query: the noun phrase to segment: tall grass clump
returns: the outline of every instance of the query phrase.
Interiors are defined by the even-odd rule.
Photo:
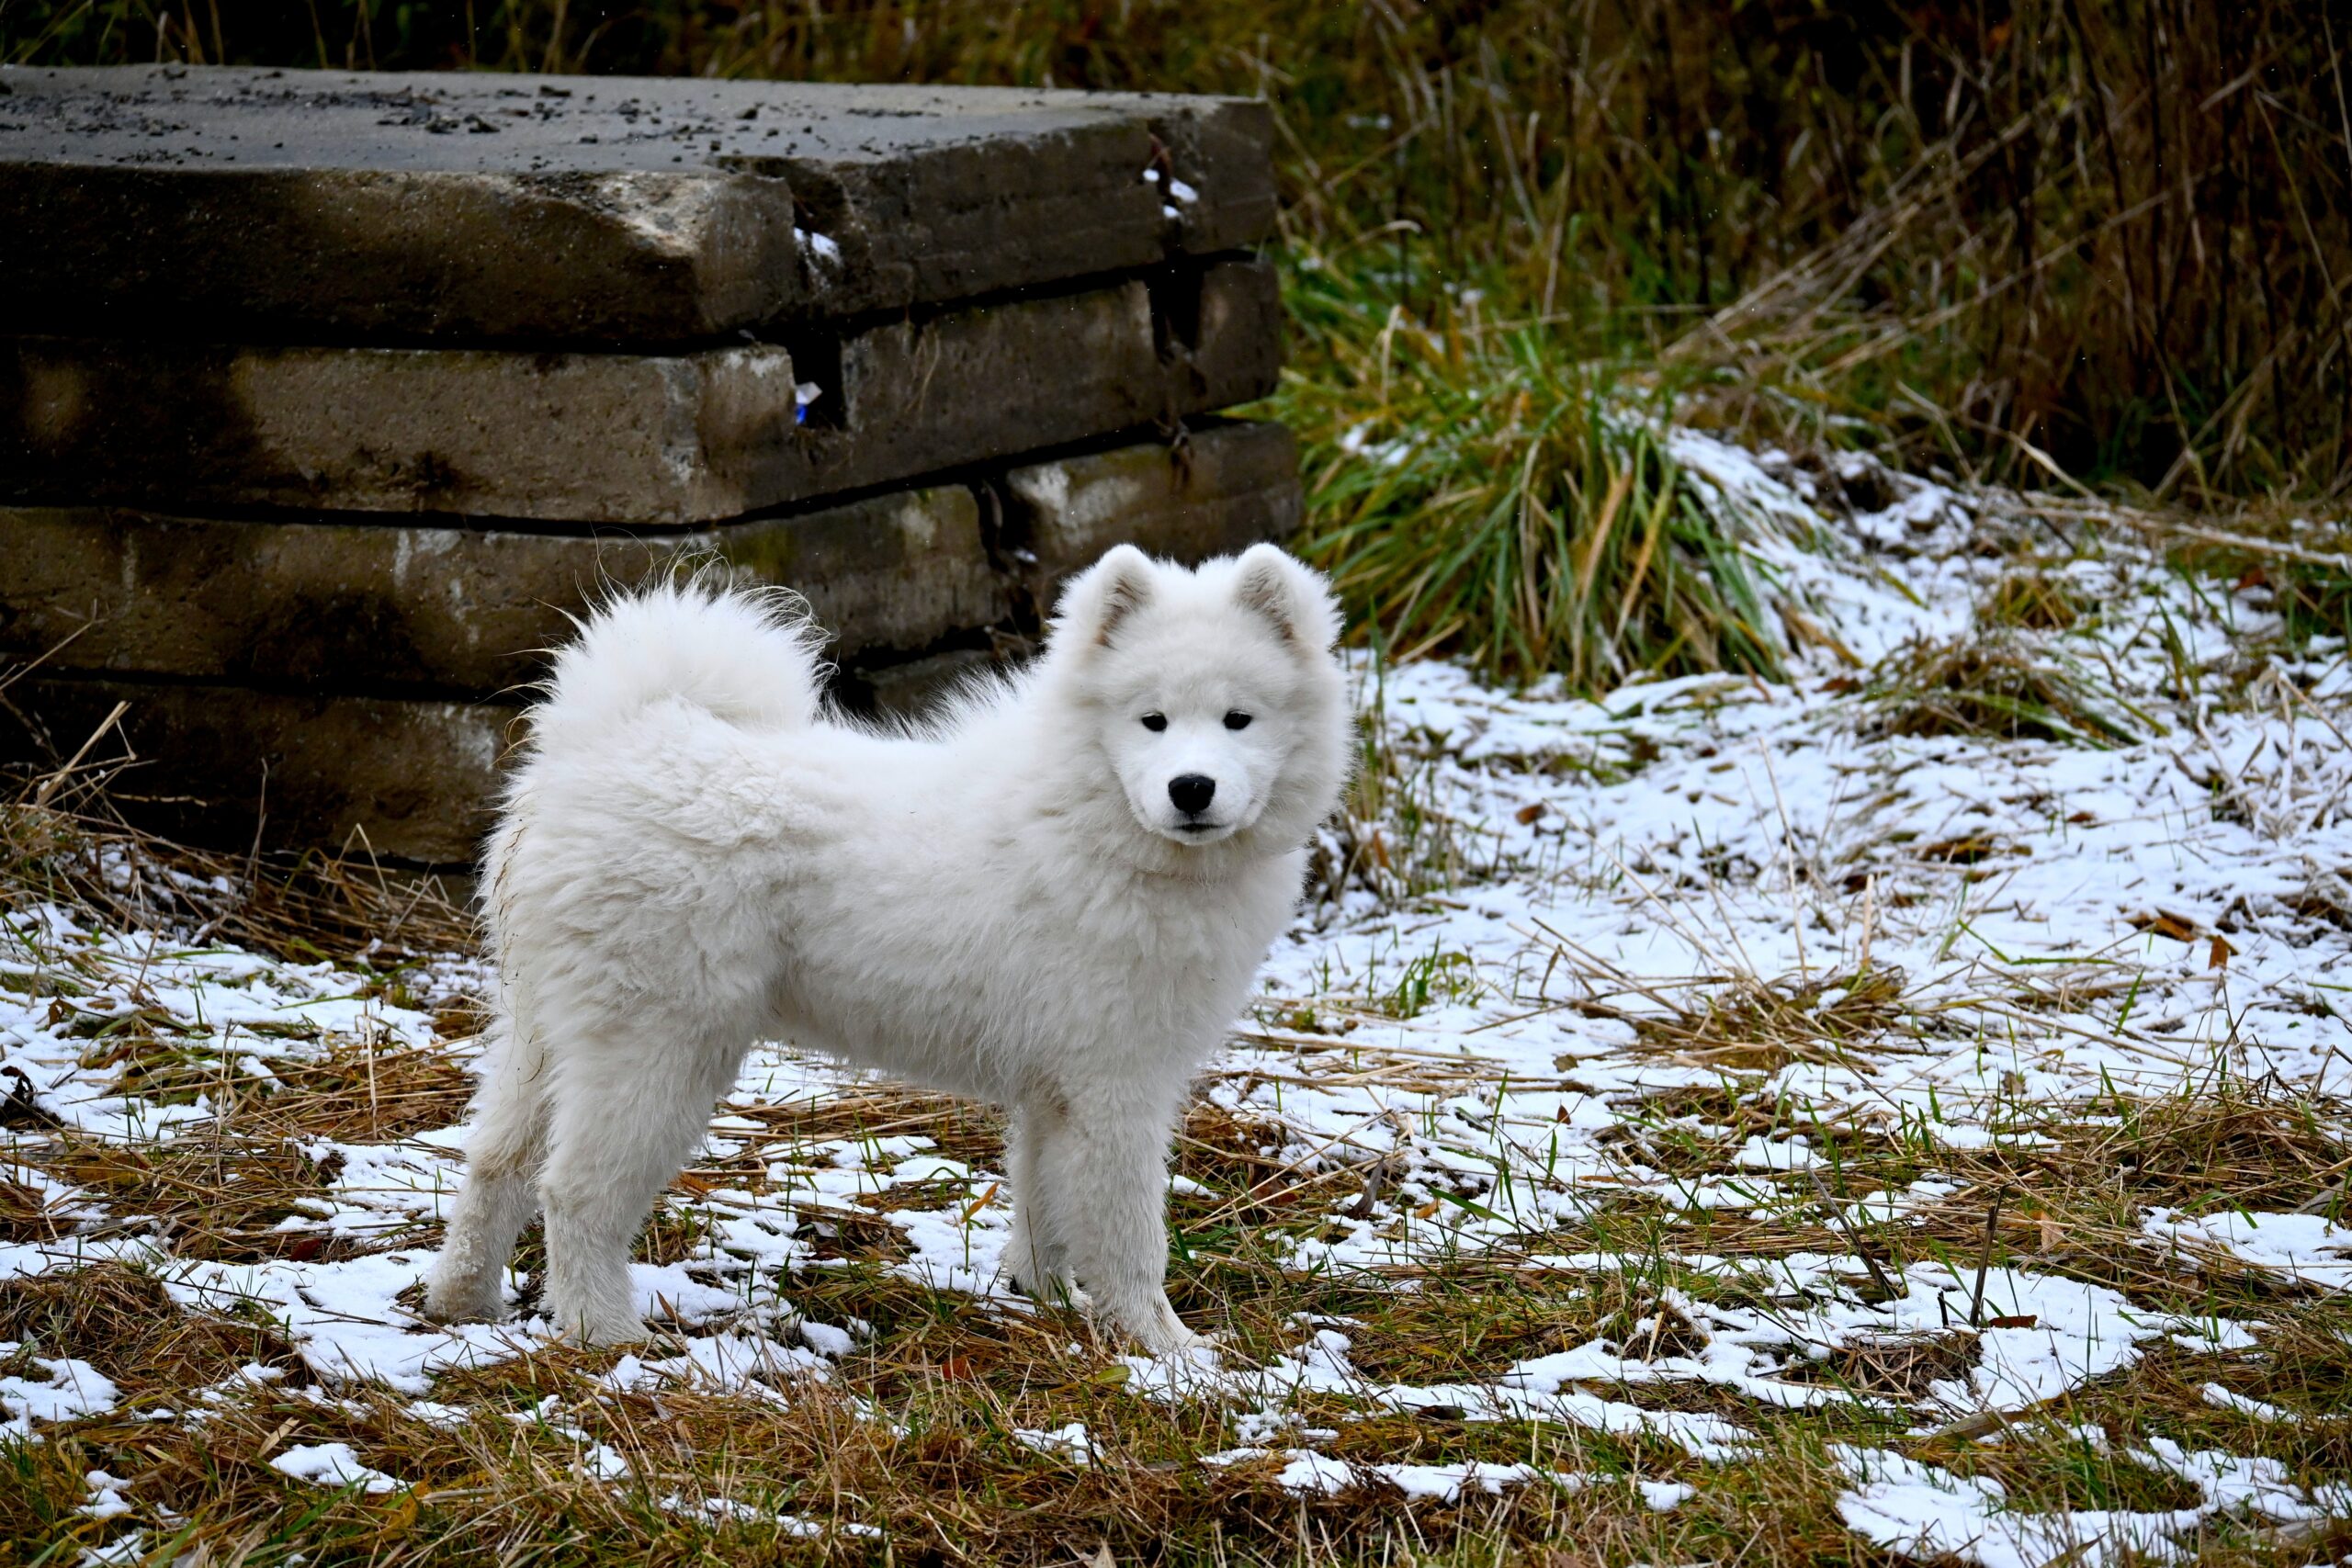
[[[1384,301],[1362,276],[1314,259],[1295,273],[1290,299],[1314,368],[1289,375],[1276,406],[1306,440],[1312,549],[1346,599],[1383,632],[1400,659],[1442,650],[1465,658],[1490,678],[1522,681],[1555,672],[1578,689],[1604,689],[1635,675],[1723,670],[1777,672],[1779,645],[1732,518],[1713,511],[1664,446],[1661,396],[1606,365],[1566,354],[1556,335],[1530,325],[1488,330],[1449,310],[1447,326],[1432,331]]]

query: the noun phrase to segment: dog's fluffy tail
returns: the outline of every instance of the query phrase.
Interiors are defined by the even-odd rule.
[[[682,700],[742,729],[771,730],[808,726],[819,716],[822,675],[820,635],[796,597],[779,592],[730,589],[713,584],[706,576],[687,576],[615,598],[586,616],[575,639],[558,653],[540,720],[596,729],[660,702]]]

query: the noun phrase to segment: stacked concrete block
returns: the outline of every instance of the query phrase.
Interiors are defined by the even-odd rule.
[[[526,690],[574,615],[603,591],[701,560],[801,591],[836,640],[845,705],[907,705],[943,676],[1025,649],[1061,580],[1115,541],[1192,559],[1289,534],[1300,513],[1293,446],[1281,427],[1217,416],[1272,389],[1279,363],[1278,299],[1257,246],[1274,217],[1265,111],[1250,102],[1136,95],[598,79],[154,69],[0,72],[0,657],[35,666],[8,687],[0,740],[22,760],[69,755],[123,703],[119,737],[141,760],[117,785],[161,829],[212,841],[366,847],[389,861],[452,865],[469,858]]]

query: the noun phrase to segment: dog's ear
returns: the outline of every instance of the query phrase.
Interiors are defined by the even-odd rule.
[[[1324,576],[1272,544],[1251,546],[1239,558],[1234,595],[1243,607],[1265,617],[1284,640],[1309,653],[1327,652],[1337,641],[1340,628],[1340,615]]]
[[[1057,601],[1054,637],[1057,642],[1071,639],[1107,648],[1120,626],[1146,604],[1152,594],[1154,569],[1149,558],[1133,545],[1121,544],[1110,549],[1091,567],[1068,583]]]

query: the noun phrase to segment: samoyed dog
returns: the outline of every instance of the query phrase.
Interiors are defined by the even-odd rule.
[[[1332,598],[1319,575],[1272,545],[1186,570],[1116,547],[1061,594],[1044,654],[1019,677],[966,692],[939,719],[908,731],[842,721],[821,700],[817,634],[780,599],[685,581],[619,599],[592,615],[559,658],[486,856],[482,897],[501,985],[461,1190],[427,1285],[426,1310],[443,1321],[495,1319],[506,1259],[536,1207],[545,1218],[544,1312],[562,1332],[597,1345],[642,1337],[627,1260],[655,1199],[692,1154],[752,1043],[773,1037],[1009,1109],[1012,1280],[1035,1296],[1069,1293],[1156,1353],[1197,1342],[1164,1293],[1166,1146],[1193,1077],[1242,1008],[1254,973],[1301,897],[1306,840],[1334,806],[1347,769],[1349,723]]]

